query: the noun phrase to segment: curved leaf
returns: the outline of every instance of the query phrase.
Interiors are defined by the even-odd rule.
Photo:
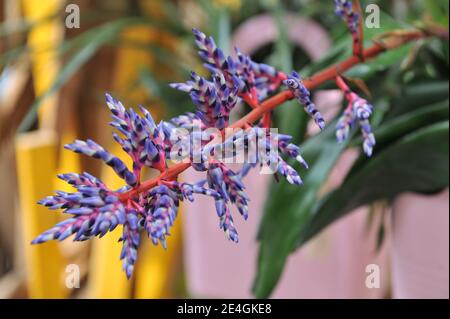
[[[377,141],[377,149],[387,144],[392,142],[396,139],[417,129],[427,125],[442,121],[449,118],[449,100],[441,102],[418,109],[418,110],[404,114],[386,121],[387,122],[373,130]],[[350,143],[350,146],[356,146],[361,144],[362,138],[359,136]]]
[[[344,183],[341,187],[331,193],[315,205],[312,216],[301,232],[298,243],[300,246],[317,234],[334,221],[354,209],[363,205],[379,199],[390,199],[403,192],[434,193],[449,185],[449,129],[449,121],[444,121],[424,128],[407,135],[389,147],[376,157],[370,160],[349,178]]]
[[[293,187],[286,182],[272,183],[269,191],[270,197],[268,197],[258,235],[260,246],[257,274],[253,286],[253,291],[256,297],[261,298],[268,297],[277,283],[282,272],[288,256],[292,251],[302,227],[307,220],[310,211],[317,200],[319,190],[346,144],[336,144],[334,134],[334,126],[330,124],[326,130],[310,139],[304,145],[302,154],[307,161],[314,164],[304,176],[305,186],[301,187]]]

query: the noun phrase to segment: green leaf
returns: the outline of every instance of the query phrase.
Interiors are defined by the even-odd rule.
[[[370,78],[377,73],[385,70],[392,66],[401,62],[407,56],[409,51],[411,50],[412,44],[408,44],[399,48],[380,54],[376,59],[367,61],[366,63],[360,64],[356,66],[343,74],[347,77],[360,78],[366,80]]]
[[[435,0],[433,1],[425,1],[424,3],[427,13],[430,14],[434,23],[437,23],[448,27],[449,23],[449,2],[446,0]]]
[[[295,187],[282,180],[279,184],[272,183],[269,193],[260,227],[258,237],[260,244],[257,274],[254,282],[253,291],[256,297],[263,298],[269,295],[279,280],[288,256],[291,252],[313,206],[318,199],[318,191],[334,165],[345,145],[336,144],[334,134],[334,125],[330,124],[326,130],[310,139],[303,146],[302,154],[308,162],[313,163],[304,177],[305,186]]]
[[[298,245],[300,246],[319,233],[326,227],[339,218],[356,208],[380,199],[391,199],[403,192],[435,193],[449,184],[449,157],[449,121],[444,121],[418,130],[405,136],[365,163],[358,171],[353,173],[339,188],[332,192],[316,204],[309,220],[298,238]]]
[[[320,199],[318,194],[322,185],[339,156],[341,150],[334,140],[334,129],[322,133],[306,142],[303,146],[302,154],[313,165],[311,171],[306,174],[305,185],[301,188],[295,188],[282,182],[278,186],[271,185],[262,221],[259,230],[258,238],[260,242],[260,246],[257,277],[254,282],[253,291],[257,297],[268,297],[280,277],[287,258],[297,246],[299,240],[306,231],[311,219],[312,212],[316,211],[316,205],[326,199]],[[358,161],[352,173],[359,175],[360,170],[364,170],[368,162],[376,161],[388,151],[386,157],[390,159],[391,146],[404,141],[406,135],[431,123],[448,119],[448,105],[441,104],[436,106],[430,104],[448,99],[447,81],[437,84],[421,83],[416,86],[405,89],[408,97],[403,92],[388,91],[388,96],[393,93],[398,97],[391,105],[396,106],[391,110],[383,109],[377,121],[381,124],[373,126],[379,137],[376,154],[370,161],[366,159]],[[357,68],[348,72],[351,76],[366,78],[370,77],[378,83],[386,84],[386,72],[380,73],[385,70],[393,70],[392,66],[401,61],[406,55],[408,47],[404,47],[397,50],[384,53],[375,59],[369,60]],[[323,59],[302,70],[302,74],[311,74],[351,55],[351,41],[347,39],[338,41]],[[408,26],[391,18],[382,12],[380,29],[367,29],[365,38],[368,46],[372,37],[385,32],[403,28]],[[355,192],[369,192],[363,188],[367,185],[357,185]],[[425,153],[431,154],[431,143]],[[401,144],[399,149],[405,151],[407,147]],[[395,174],[388,175],[384,178],[396,177]],[[424,84],[418,92],[413,90]],[[383,113],[389,114],[387,122]],[[355,139],[353,145],[362,141]],[[396,84],[386,88],[397,88]],[[384,168],[390,167],[391,163],[387,163]],[[398,120],[394,117],[403,114]],[[347,179],[353,178],[351,173]],[[391,79],[393,74],[387,74]],[[424,106],[430,106],[426,111]],[[392,100],[385,97],[385,101]],[[375,172],[375,177],[380,173]],[[438,139],[443,138],[440,134]]]
[[[449,91],[448,80],[440,81],[417,83],[402,87],[392,104],[396,106],[388,116],[390,118],[409,112],[419,107],[426,107],[431,104],[448,99]]]
[[[0,56],[0,68],[7,66],[7,65],[23,55],[23,53],[27,52],[28,48],[26,45],[22,45],[8,50],[1,55]]]

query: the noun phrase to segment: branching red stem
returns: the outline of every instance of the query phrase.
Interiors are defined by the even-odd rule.
[[[409,42],[430,36],[430,33],[415,30],[402,32],[400,36],[394,35],[376,43],[362,52],[361,57],[354,55],[337,64],[317,73],[309,79],[304,79],[304,84],[307,89],[311,90],[330,80],[333,80],[341,74],[364,60],[372,58],[380,54],[385,51],[395,49]],[[257,106],[253,105],[253,109],[250,112],[230,126],[232,128],[244,128],[253,123],[266,113],[270,112],[283,103],[293,98],[292,92],[285,90],[265,100]],[[129,199],[137,196],[139,193],[147,191],[157,185],[158,181],[165,179],[169,179],[174,178],[192,165],[189,163],[178,163],[168,169],[157,177],[143,182],[137,187],[121,194],[120,199],[125,202]]]

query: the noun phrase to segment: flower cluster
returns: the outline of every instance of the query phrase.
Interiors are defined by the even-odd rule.
[[[142,230],[146,231],[154,244],[160,243],[166,248],[166,239],[176,218],[179,205],[184,199],[193,200],[193,194],[201,194],[210,196],[215,200],[216,211],[220,221],[219,226],[231,241],[238,242],[238,237],[229,205],[233,203],[244,219],[248,218],[248,199],[242,179],[248,171],[247,162],[241,171],[236,173],[215,158],[231,143],[235,154],[253,147],[257,150],[257,159],[249,164],[253,168],[257,163],[266,164],[279,162],[276,168],[291,184],[302,184],[299,174],[275,152],[276,158],[271,157],[270,147],[276,140],[276,150],[301,162],[306,167],[306,163],[300,155],[298,146],[289,143],[291,136],[267,134],[261,127],[252,127],[247,132],[233,135],[222,143],[214,144],[215,152],[207,147],[208,139],[194,152],[200,152],[202,161],[199,165],[193,161],[192,166],[198,170],[206,172],[206,179],[193,184],[179,182],[174,178],[160,178],[155,186],[124,197],[134,190],[139,190],[141,170],[144,166],[167,172],[167,160],[171,158],[171,148],[173,141],[169,137],[177,127],[192,127],[201,122],[193,113],[177,117],[170,122],[161,121],[157,126],[149,112],[141,107],[142,117],[131,109],[126,110],[120,102],[107,94],[106,99],[113,118],[111,125],[118,130],[120,134],[114,133],[114,138],[133,160],[133,172],[122,161],[91,140],[83,141],[78,140],[65,146],[66,149],[102,160],[108,165],[124,180],[125,186],[117,190],[111,190],[101,181],[88,173],[78,174],[72,173],[58,175],[77,190],[71,193],[57,191],[55,195],[43,199],[39,203],[51,209],[62,209],[71,217],[38,236],[32,243],[36,244],[55,239],[62,240],[74,234],[74,241],[83,241],[96,236],[101,237],[122,224],[122,235],[120,239],[123,246],[120,258],[123,260],[123,268],[128,278],[132,275]],[[204,153],[210,154],[210,158],[204,159]],[[191,130],[192,135],[196,130]],[[192,161],[192,153],[189,157]]]
[[[113,121],[109,124],[118,130],[124,137],[120,137],[117,133],[113,133],[113,137],[121,146],[124,151],[129,154],[133,162],[133,172],[137,180],[139,180],[142,167],[146,166],[151,168],[155,168],[161,172],[167,167],[165,158],[164,149],[163,135],[160,128],[156,125],[150,113],[144,108],[140,106],[140,110],[144,116],[140,116],[131,108],[127,111],[120,101],[117,101],[108,94],[106,94],[106,98],[107,104],[112,114]]]
[[[338,16],[345,20],[350,31],[353,37],[354,36],[358,33],[358,27],[360,16],[357,11],[355,13],[353,6],[352,1],[348,0],[335,0],[335,11]]]
[[[85,172],[81,174],[72,173],[68,174],[60,174],[58,177],[73,186],[78,191],[73,193],[69,193],[58,191],[56,195],[47,197],[38,202],[52,210],[60,209],[64,209],[66,213],[74,216],[56,225],[51,229],[38,236],[32,243],[41,243],[53,239],[62,240],[75,233],[74,240],[79,241],[85,240],[97,235],[101,237],[114,229],[120,224],[125,224],[127,218],[125,207],[117,196],[121,191],[114,192],[108,189],[104,183],[97,178]]]
[[[240,101],[248,102],[253,108],[261,107],[260,101],[284,84],[322,130],[324,126],[324,119],[310,98],[310,93],[297,73],[293,72],[288,76],[265,64],[256,63],[236,48],[236,58],[226,57],[221,49],[217,47],[213,39],[194,29],[195,38],[199,53],[211,75],[210,79],[200,76],[193,72],[187,83],[173,83],[172,87],[188,93],[196,107],[196,113],[188,113],[157,124],[145,108],[139,106],[139,112],[124,107],[122,103],[107,94],[106,101],[112,115],[111,125],[115,130],[112,137],[132,159],[132,168],[127,167],[125,163],[92,140],[82,141],[78,140],[64,147],[69,150],[102,160],[123,180],[125,187],[112,191],[101,181],[88,173],[79,174],[71,173],[58,176],[76,189],[73,193],[59,192],[38,202],[52,209],[61,209],[71,217],[38,236],[32,243],[42,243],[53,239],[62,240],[72,235],[75,241],[86,240],[95,236],[101,237],[121,225],[121,235],[123,268],[128,278],[132,275],[142,232],[146,233],[155,245],[160,244],[166,248],[166,240],[175,221],[180,203],[185,200],[194,201],[194,194],[206,195],[214,200],[220,227],[231,241],[238,242],[238,233],[234,224],[232,209],[236,209],[245,221],[249,217],[248,206],[249,201],[243,179],[252,168],[259,166],[267,172],[282,176],[292,185],[303,185],[302,180],[296,169],[283,159],[282,155],[298,162],[305,168],[309,166],[300,154],[300,148],[291,142],[291,136],[267,130],[271,113],[265,112],[262,122],[253,126],[249,122],[227,136],[227,130],[234,127],[229,125],[230,113]],[[347,138],[349,128],[357,118],[360,123],[365,140],[364,149],[368,155],[375,143],[368,121],[372,108],[352,92],[348,97],[350,104],[338,125],[338,140]],[[178,174],[189,166],[205,174],[202,180],[192,183],[179,182]],[[143,167],[158,171],[160,175],[156,179],[141,182]],[[243,156],[242,169],[235,171],[227,166],[228,160]],[[180,162],[171,166],[171,161]]]
[[[172,83],[172,87],[189,93],[198,110],[196,114],[208,127],[214,126],[221,129],[226,126],[229,113],[240,98],[254,106],[258,106],[259,102],[278,89],[283,82],[292,90],[297,93],[298,100],[304,105],[308,114],[323,128],[324,122],[322,117],[309,98],[310,93],[303,84],[298,74],[294,72],[289,78],[285,74],[266,64],[254,62],[249,56],[242,53],[239,49],[235,47],[236,58],[226,56],[221,49],[217,47],[213,38],[207,36],[197,29],[193,29],[196,44],[199,50],[198,54],[204,62],[205,67],[210,71],[213,81],[211,82],[193,73],[190,80],[185,83]]]
[[[235,48],[237,59],[235,59],[230,56],[226,57],[221,49],[217,47],[212,37],[209,37],[197,29],[193,29],[196,44],[199,49],[199,55],[205,63],[205,67],[213,74],[218,74],[222,73],[227,82],[228,87],[238,86],[238,91],[241,96],[247,94],[252,100],[256,101],[264,99],[267,95],[275,91],[280,86],[281,82],[285,77],[283,73],[278,71],[273,67],[266,64],[254,62],[249,56],[242,53],[239,49]],[[236,78],[239,82],[235,82]]]
[[[243,166],[240,172],[241,176],[246,176],[249,170],[258,164],[264,168],[264,172],[273,173],[278,173],[285,177],[288,182],[294,185],[302,185],[303,183],[301,178],[295,169],[286,162],[280,155],[280,153],[299,162],[304,168],[308,169],[308,165],[304,159],[300,154],[300,148],[296,145],[289,142],[293,139],[290,135],[283,134],[279,134],[275,132],[269,132],[263,128],[256,126],[248,129],[246,134],[241,138],[239,138],[234,142],[238,148],[243,146],[254,158],[248,158],[248,160]]]
[[[368,158],[372,155],[374,147],[376,143],[374,135],[371,130],[371,126],[369,122],[369,119],[373,111],[373,106],[355,93],[351,91],[343,81],[341,77],[337,77],[338,86],[343,90],[348,101],[348,105],[345,109],[343,114],[338,120],[336,127],[336,136],[339,143],[347,139],[351,128],[358,122],[361,129],[363,140],[363,149]]]
[[[114,156],[92,140],[74,142],[65,146],[66,149],[102,160],[114,170],[124,181],[126,186],[114,191],[110,189],[97,178],[87,173],[79,174],[72,173],[58,175],[61,179],[67,182],[75,188],[77,192],[69,193],[59,191],[54,195],[43,199],[39,203],[52,209],[61,209],[73,216],[35,238],[32,243],[42,243],[53,239],[62,240],[75,233],[74,241],[82,241],[97,236],[101,237],[119,225],[123,226],[121,239],[123,246],[120,258],[123,259],[123,268],[129,278],[132,274],[140,239],[140,233],[144,228],[155,245],[160,241],[165,248],[166,238],[176,217],[180,201],[187,199],[192,201],[194,193],[207,195],[216,198],[220,195],[214,190],[201,185],[182,183],[168,179],[161,179],[154,187],[123,199],[124,195],[128,192],[139,188],[141,171],[144,166],[164,172],[167,168],[167,139],[164,133],[164,123],[156,124],[147,110],[141,107],[142,117],[132,109],[126,110],[122,104],[107,94],[106,101],[111,111],[113,120],[110,124],[120,132],[112,135],[133,160],[133,172],[118,158]]]
[[[207,173],[207,182],[209,187],[217,191],[221,196],[215,200],[216,212],[220,219],[219,227],[223,229],[229,239],[235,242],[238,242],[238,234],[233,224],[233,220],[230,209],[227,204],[230,202],[236,206],[245,220],[248,218],[248,198],[244,190],[245,188],[240,176],[220,162],[212,162],[209,166]]]

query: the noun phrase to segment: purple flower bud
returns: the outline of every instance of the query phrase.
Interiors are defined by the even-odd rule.
[[[221,215],[219,225],[220,228],[223,229],[228,239],[236,243],[238,243],[239,242],[238,235],[236,228],[234,226],[233,219],[230,212],[228,208],[226,208],[225,212]]]
[[[297,172],[280,157],[278,159],[278,172],[285,177],[287,181],[291,184],[298,185],[303,185],[303,182]]]
[[[166,166],[165,159],[165,150],[164,137],[159,128],[155,123],[150,113],[143,107],[139,105],[139,109],[143,116],[141,116],[132,109],[126,110],[124,106],[107,94],[106,96],[107,104],[111,111],[113,120],[110,124],[120,132],[124,136],[122,137],[116,134],[113,134],[114,139],[119,143],[124,151],[129,154],[133,162],[133,173],[136,179],[140,176],[140,172],[143,166],[154,168],[161,170]],[[125,173],[126,176],[131,182],[133,178],[131,174]],[[153,148],[149,150],[149,145]]]
[[[181,88],[186,89],[190,87],[189,93],[192,101],[197,107],[197,116],[203,123],[207,127],[215,127],[219,129],[225,128],[228,124],[230,111],[233,109],[237,102],[237,88],[233,87],[230,89],[227,85],[225,78],[221,73],[212,75],[212,81],[209,81],[199,76],[195,72],[191,72],[191,80],[186,83],[186,85],[172,84],[171,86],[175,88]]]
[[[122,267],[125,272],[128,279],[131,278],[134,269],[134,265],[136,261],[137,257],[137,250],[140,243],[140,237],[139,230],[131,227],[126,224],[123,228],[123,233],[121,239],[119,240],[123,242],[122,252],[121,250],[120,260],[123,260],[123,267]]]
[[[353,10],[353,8],[352,1],[348,0],[335,0],[335,11],[337,15],[343,19],[346,23],[352,34],[356,34],[358,32],[359,14]]]
[[[228,201],[232,203],[238,208],[238,210],[245,220],[248,218],[248,203],[249,199],[244,190],[245,188],[241,180],[242,176],[233,172],[222,163],[218,162],[219,163],[211,163],[208,168],[207,175],[207,179],[209,187],[215,190],[220,196],[220,198],[216,198],[215,202],[217,215],[220,217],[220,228],[224,230],[228,238],[234,242],[238,242],[238,236],[232,220],[231,213],[227,205]]]

